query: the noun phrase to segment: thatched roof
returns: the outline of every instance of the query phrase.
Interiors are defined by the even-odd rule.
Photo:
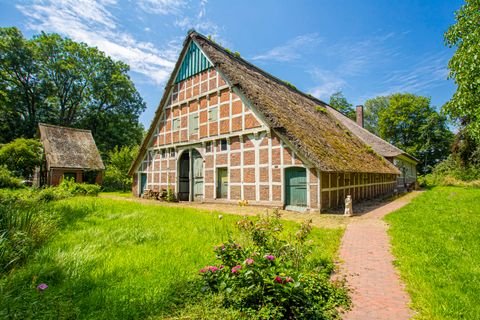
[[[105,168],[98,150],[90,130],[84,130],[39,123],[40,140],[43,145],[47,164],[47,169],[54,168],[66,168],[92,170],[104,170]]]
[[[237,56],[230,53],[208,39],[194,32],[190,34],[191,38],[198,43],[207,56],[229,81],[231,85],[239,89],[243,94],[263,116],[268,125],[285,138],[308,159],[323,171],[356,172],[399,173],[397,169],[387,161],[375,153],[332,116],[328,112],[324,112],[326,104],[318,106],[320,101],[311,98]]]
[[[339,121],[327,111],[327,106],[324,102],[300,92],[283,81],[269,74],[226,50],[214,42],[193,31],[187,36],[180,57],[182,57],[190,42],[195,41],[217,69],[232,87],[250,102],[268,126],[294,147],[299,153],[322,171],[384,173],[400,174],[398,169],[358,138]],[[181,61],[179,59],[165,88],[165,92],[154,119],[141,147],[138,157],[132,165],[130,175],[145,153],[171,88],[174,82],[175,76]]]
[[[353,133],[369,146],[371,146],[374,151],[384,157],[397,157],[403,155],[418,163],[420,161],[404,151],[398,148],[365,129],[360,126],[354,121],[344,115],[330,106],[327,106],[328,111],[339,121]]]

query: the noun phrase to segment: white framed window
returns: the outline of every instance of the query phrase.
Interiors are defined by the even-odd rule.
[[[212,151],[212,142],[206,142],[206,146],[205,147],[206,153],[211,153]]]
[[[228,149],[228,143],[227,139],[223,139],[219,140],[220,147],[220,151],[227,151]]]

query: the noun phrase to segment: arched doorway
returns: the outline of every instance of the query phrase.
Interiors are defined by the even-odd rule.
[[[204,181],[203,174],[203,159],[200,153],[195,149],[190,149],[184,151],[178,161],[178,182],[179,186],[178,199],[181,201],[203,201],[203,185]]]
[[[287,210],[304,210],[307,206],[307,190],[306,169],[301,167],[290,167],[285,169],[285,204]]]

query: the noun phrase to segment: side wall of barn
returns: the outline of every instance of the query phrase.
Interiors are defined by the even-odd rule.
[[[381,195],[385,195],[393,193],[396,187],[397,175],[393,174],[367,173],[340,173],[336,172],[332,173],[326,172],[321,172],[321,204],[322,210],[330,208],[343,207],[345,199],[347,195],[351,195],[354,203],[358,202],[362,200],[371,199],[375,198]]]

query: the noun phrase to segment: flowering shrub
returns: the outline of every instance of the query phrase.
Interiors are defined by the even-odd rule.
[[[295,234],[285,236],[279,214],[271,215],[260,216],[255,220],[244,218],[238,222],[238,227],[246,237],[245,245],[241,245],[232,239],[216,247],[215,252],[220,264],[216,266],[208,266],[200,270],[200,274],[204,282],[203,290],[221,296],[224,307],[240,310],[245,317],[257,319],[330,319],[338,318],[338,308],[348,306],[349,301],[345,289],[341,283],[330,282],[330,266],[308,269],[308,256],[311,251],[311,244],[306,240],[311,230],[310,222],[303,223]]]

